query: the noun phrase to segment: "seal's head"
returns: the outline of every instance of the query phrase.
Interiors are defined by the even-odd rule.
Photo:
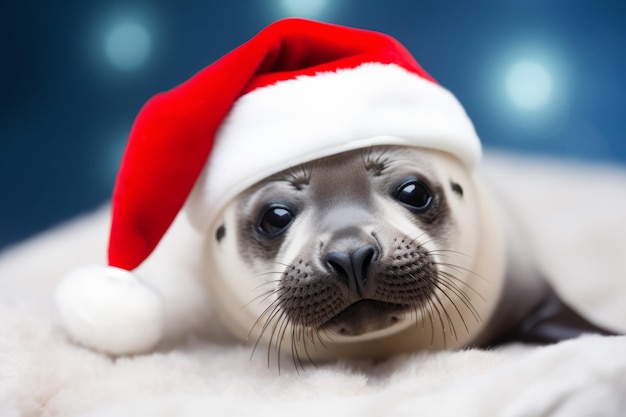
[[[456,158],[437,151],[393,146],[381,146],[351,151],[309,162],[278,173],[252,186],[227,205],[207,242],[206,257],[214,301],[224,319],[238,335],[280,349],[283,345],[296,356],[324,357],[338,355],[361,356],[383,355],[415,348],[436,348],[461,346],[473,338],[481,327],[481,315],[487,314],[488,304],[484,302],[494,291],[474,272],[481,242],[481,218],[473,178]]]
[[[207,275],[223,317],[238,334],[282,335],[289,324],[295,333],[333,334],[335,338],[375,340],[382,334],[393,334],[426,316],[432,328],[440,321],[443,335],[433,329],[432,346],[445,346],[460,326],[468,327],[466,316],[450,312],[477,308],[467,300],[470,284],[457,276],[470,261],[461,261],[457,252],[471,258],[472,233],[470,227],[474,209],[453,209],[457,204],[472,205],[472,173],[482,150],[471,122],[454,96],[435,82],[394,38],[379,33],[298,19],[279,20],[178,87],[150,99],[135,121],[114,190],[108,267],[85,270],[60,285],[57,299],[63,322],[77,341],[113,354],[150,350],[160,338],[162,315],[159,298],[131,273],[149,256],[184,205],[194,226],[209,239]],[[153,330],[144,338],[137,328]]]

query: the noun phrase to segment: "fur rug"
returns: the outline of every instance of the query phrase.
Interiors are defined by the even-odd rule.
[[[160,350],[151,354],[113,359],[72,344],[59,326],[51,297],[58,279],[78,264],[104,262],[109,213],[106,207],[5,251],[0,256],[0,416],[204,416],[208,415],[301,416],[341,415],[346,416],[621,416],[626,415],[626,338],[589,336],[547,347],[512,345],[490,351],[470,350],[455,352],[419,353],[391,358],[383,362],[344,362],[321,364],[298,371],[286,360],[279,371],[274,360],[268,367],[266,351],[258,348],[251,360],[251,347],[234,341],[216,319],[200,283],[193,279],[200,242],[181,215],[154,255],[138,272],[166,294],[168,335]],[[587,165],[492,154],[486,158],[484,173],[523,217],[545,270],[563,297],[596,322],[617,330],[626,330],[626,170],[616,167]]]

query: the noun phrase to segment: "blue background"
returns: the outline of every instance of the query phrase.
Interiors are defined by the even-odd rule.
[[[533,0],[469,2],[401,0],[376,1],[363,0],[135,1],[83,1],[39,2],[15,0],[0,5],[2,54],[0,108],[0,247],[16,242],[77,214],[98,207],[110,197],[118,165],[132,121],[142,104],[154,93],[171,88],[246,40],[272,21],[292,14],[386,32],[400,40],[441,84],[453,91],[465,106],[486,147],[612,164],[626,164],[626,144],[622,138],[626,89],[626,2]],[[516,94],[508,90],[512,68],[519,62],[533,62],[548,80],[548,90],[536,90],[535,73],[525,74],[513,84]],[[526,109],[515,94],[529,95],[545,94],[542,104]]]

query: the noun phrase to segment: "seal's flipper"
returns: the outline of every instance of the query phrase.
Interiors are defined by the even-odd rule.
[[[605,335],[617,335],[617,333],[610,331],[592,323],[577,312],[562,300],[551,287],[545,297],[531,313],[508,331],[490,344],[492,346],[513,342],[518,342],[534,344],[550,344],[577,337],[583,334],[589,333]]]

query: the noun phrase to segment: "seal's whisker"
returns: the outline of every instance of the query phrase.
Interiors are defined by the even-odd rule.
[[[434,343],[434,330],[435,326],[432,308],[431,304],[430,299],[426,299],[429,301],[425,303],[424,304],[424,310],[425,312],[426,310],[429,321],[430,327],[430,346],[432,347]]]
[[[271,260],[270,263],[276,264],[282,266],[286,268],[293,268],[296,267],[292,264],[282,262],[274,260]]]
[[[311,328],[307,326],[301,326],[300,331],[300,335],[298,340],[302,342],[302,347],[307,359],[307,362],[315,367],[318,367],[313,359],[309,350],[308,343],[310,340],[314,344],[315,337],[320,337],[318,331]],[[310,329],[310,335],[307,335],[307,329]]]
[[[451,249],[439,248],[430,250],[427,251],[431,254],[442,256],[449,256],[447,255],[443,255],[444,253],[448,253],[468,258],[472,258],[470,257],[472,256],[463,252]]]
[[[462,252],[451,249],[440,248],[434,249],[427,249],[426,246],[432,243],[447,243],[456,241],[452,238],[429,236],[427,232],[423,232],[413,237],[409,235],[405,235],[408,240],[410,244],[417,244],[418,247],[424,249],[429,253],[437,251],[445,252],[449,252],[468,257],[471,256]],[[428,236],[428,239],[421,240],[423,236]]]
[[[278,280],[272,280],[259,284],[256,286],[252,288],[252,292],[258,292],[260,289],[264,295],[267,291],[274,291],[274,293],[277,289],[278,284],[280,283],[280,279],[276,279]],[[271,287],[269,288],[263,288],[265,287]]]
[[[479,314],[476,309],[471,302],[466,299],[466,295],[461,291],[455,287],[454,283],[450,282],[445,279],[440,280],[440,284],[447,288],[450,292],[456,296],[467,308],[472,316],[473,316],[477,323],[481,323],[482,321]]]
[[[415,308],[416,318],[419,317],[418,314],[417,308],[419,308],[419,312],[421,315],[421,323],[422,331],[425,327],[426,318],[426,314],[427,314],[425,309],[424,304],[421,300],[420,302],[416,304]]]
[[[440,277],[441,282],[446,284],[446,285],[457,297],[463,301],[468,308],[472,312],[479,322],[482,321],[478,312],[475,308],[471,299],[457,284],[453,279],[456,278],[440,271]],[[486,300],[477,293],[478,297],[484,301]],[[469,287],[470,290],[476,292],[473,288]],[[462,281],[459,282],[463,283]]]
[[[266,271],[268,272],[263,272],[251,275],[248,280],[252,280],[263,277],[267,275],[273,275],[275,274],[282,275],[285,273],[282,271]]]
[[[322,337],[323,334],[331,343],[335,341],[334,337],[336,332],[326,329],[319,329],[319,328],[311,332],[310,338],[312,346],[317,349],[317,346],[315,340],[323,347],[325,347],[324,340]]]
[[[283,343],[285,340],[287,333],[287,331],[290,327],[290,322],[289,317],[285,316],[282,318],[282,322],[281,325],[279,329],[278,338],[278,345],[277,354],[279,362],[282,358],[282,356],[283,348],[282,350]]]
[[[266,331],[271,327],[270,338],[268,342],[267,349],[267,363],[269,368],[271,362],[270,359],[270,352],[275,331],[278,324],[281,318],[282,317],[278,314],[282,311],[279,305],[275,305],[268,307],[263,313],[257,320],[256,325],[259,321],[270,309],[272,307],[267,320],[264,324],[261,330],[259,335],[256,340],[254,345],[252,355],[256,350]],[[252,333],[253,328],[250,332]]]
[[[268,346],[268,364],[270,360],[270,353],[273,349],[276,353],[278,370],[280,375],[281,367],[281,346],[282,342],[281,333],[283,327],[288,318],[283,310],[279,308],[279,313],[271,330],[270,335]]]
[[[423,248],[425,244],[426,245],[436,240],[436,239],[429,236],[429,239],[425,240],[422,242],[418,241],[421,240],[423,236],[428,236],[428,234],[424,231],[414,237],[409,236],[411,235],[404,235],[404,239],[405,237],[407,239],[409,244],[417,244],[418,248]]]
[[[272,348],[276,349],[275,345],[274,336],[275,338],[275,333],[280,323],[280,318],[279,316],[275,322],[274,322],[270,333],[270,337],[269,342],[267,346],[267,358],[268,368],[271,363],[271,356]],[[280,376],[281,373],[281,368],[280,357],[278,357],[277,364],[278,372]]]
[[[306,328],[304,327],[300,327],[299,333],[297,341],[301,343],[302,345],[302,351],[303,351],[306,358],[307,363],[311,363],[314,364],[313,358],[312,357],[309,351],[308,344],[308,339],[306,333]],[[302,368],[304,371],[304,364],[302,360]],[[298,351],[300,351],[299,347],[297,346]]]
[[[300,327],[292,326],[291,333],[291,348],[293,363],[297,373],[299,374],[299,370],[300,366],[304,371],[304,365],[298,347],[298,341],[301,336],[302,330]]]
[[[459,284],[464,286],[471,291],[478,297],[484,301],[486,302],[486,300],[482,295],[481,293],[477,291],[474,287],[468,284],[468,283],[449,272],[439,269],[438,272],[442,276],[444,276],[454,281]]]
[[[275,308],[272,310],[272,314],[268,317],[267,321],[263,327],[263,332],[265,331],[271,322],[276,322],[272,329],[270,333],[270,346],[273,339],[276,328],[277,323],[284,317],[285,313],[278,303]]]
[[[306,325],[303,325],[303,328],[306,329],[304,332],[303,338],[310,342],[311,346],[316,349],[319,347],[315,344],[319,342],[323,347],[323,341],[321,338],[320,333],[323,333],[332,340],[328,331],[324,329],[320,329],[320,326],[316,323],[310,322],[312,321],[307,321]]]
[[[269,289],[256,296],[246,303],[242,308],[242,310],[243,310],[248,307],[253,303],[257,301],[259,305],[262,304],[269,298],[276,293],[276,289]]]
[[[463,291],[459,285],[460,284],[467,288],[468,290],[472,291],[475,295],[484,300],[484,299],[478,291],[470,285],[452,273],[439,268],[437,272],[438,274],[438,279],[444,279],[456,288],[465,298],[469,302],[471,302],[471,297]]]
[[[315,340],[316,338],[322,348],[326,348],[327,346],[324,341],[321,335],[321,333],[318,326],[310,328],[312,329],[310,339],[313,344],[313,346],[317,348],[315,344]],[[324,334],[331,340],[332,340],[332,333],[329,332],[325,330],[323,330]]]
[[[281,365],[280,367],[282,355],[281,354],[282,350],[282,346],[285,336],[287,330],[289,326],[289,320],[286,314],[285,315],[284,311],[280,318],[280,326],[278,326],[278,332],[276,335],[276,349],[278,366],[280,371]]]
[[[268,369],[270,367],[271,361],[271,345],[272,341],[271,338],[269,342],[267,345],[266,353],[267,359],[266,357]],[[273,328],[275,328],[276,324],[277,323],[272,323]],[[270,321],[269,321],[265,323],[267,324],[266,325],[270,323]],[[266,331],[264,330],[263,329],[262,334]],[[280,374],[280,370],[279,368],[279,372]]]
[[[278,349],[279,354],[282,350],[282,346],[285,338],[287,334],[287,330],[291,327],[291,322],[286,314],[284,314],[282,322],[283,322],[281,326],[279,335],[280,337],[280,341]]]
[[[421,309],[422,307],[422,303],[420,302],[421,303],[414,304],[411,309],[411,314],[414,315],[415,320],[414,321],[416,326],[417,326],[421,323],[421,327],[423,331],[425,324],[423,319],[424,317],[423,313]],[[420,320],[420,315],[421,313],[422,320]]]
[[[272,294],[276,293],[276,288],[273,287],[268,289],[264,289],[262,288],[271,285],[275,285],[277,281],[273,281],[271,282],[267,282],[264,284],[259,285],[253,288],[253,291],[258,291],[262,289],[263,289],[263,292],[252,299],[246,304],[246,308],[248,306],[255,301],[269,293]],[[266,300],[263,300],[258,303],[260,304],[264,302]]]
[[[448,268],[456,270],[458,272],[463,272],[468,273],[489,283],[488,279],[473,271],[472,270],[459,265],[443,262],[438,261],[436,264],[442,266],[448,267]]]
[[[251,329],[248,335],[249,338],[253,331],[263,318],[268,315],[268,318],[261,330],[261,334],[265,331],[274,314],[277,309],[280,309],[279,303],[279,299],[277,298],[262,312],[256,320]],[[269,315],[267,314],[271,311]]]
[[[255,291],[265,286],[274,285],[274,286],[278,286],[280,283],[282,279],[283,273],[280,273],[281,277],[277,279],[275,279],[267,280],[259,284],[255,287],[254,286],[253,291]]]
[[[299,374],[298,367],[304,370],[305,368],[305,363],[302,357],[302,351],[307,358],[307,362],[315,366],[315,363],[310,353],[308,346],[308,342],[315,344],[315,335],[319,338],[319,334],[312,330],[318,326],[314,326],[309,320],[302,320],[302,318],[291,319],[291,336],[292,334],[291,347],[292,353],[297,361],[294,363]],[[307,336],[307,331],[310,330],[311,334]]]
[[[464,327],[467,333],[469,334],[469,329],[465,320],[464,316],[454,301],[448,294],[446,290],[450,288],[441,281],[440,281],[436,283],[436,286],[449,301],[452,305],[461,320]],[[463,299],[459,299],[464,303],[467,307],[467,304]],[[442,288],[442,286],[445,287],[446,288]],[[440,285],[441,283],[442,285],[441,287]],[[458,337],[457,340],[458,342]]]
[[[434,304],[432,300],[429,296],[427,306],[428,306],[431,328],[431,337],[430,346],[432,347],[434,343],[435,335],[435,310],[438,313],[440,322],[441,322],[444,341],[444,345],[445,343],[445,332],[443,326],[443,322],[441,321],[441,317],[438,310]]]
[[[261,319],[267,314],[273,315],[275,310],[279,308],[278,306],[273,303],[267,307],[257,319],[248,334],[249,339],[254,329],[259,324]],[[271,321],[267,320],[261,330],[253,346],[250,359],[253,357],[259,344],[262,339],[265,332]],[[269,366],[269,360],[268,362],[268,368]]]
[[[432,295],[437,301],[437,302],[443,311],[444,315],[452,333],[452,334],[458,342],[458,338],[455,326],[445,306],[436,291],[433,291]],[[445,331],[443,321],[442,322],[442,330],[443,328],[445,333]]]
[[[463,291],[457,284],[455,281],[455,277],[451,277],[449,274],[444,271],[439,271],[438,280],[442,282],[447,284],[449,289],[454,292],[457,296],[465,301],[470,304],[472,304],[472,300],[470,296]]]
[[[280,308],[278,304],[278,300],[274,300],[270,305],[268,305],[255,321],[248,334],[248,338],[251,336],[254,330],[261,322],[263,318],[267,317],[267,319],[261,328],[259,337],[257,341],[258,342],[269,325],[273,316],[276,314],[276,310]]]
[[[453,256],[448,254],[441,253],[437,250],[431,250],[430,252],[429,250],[429,255],[433,255],[437,257],[448,258],[453,258]]]
[[[274,279],[276,280],[272,280],[266,281],[260,284],[253,288],[253,292],[254,291],[258,290],[265,286],[271,285],[275,285],[280,283],[282,281],[279,279]]]

